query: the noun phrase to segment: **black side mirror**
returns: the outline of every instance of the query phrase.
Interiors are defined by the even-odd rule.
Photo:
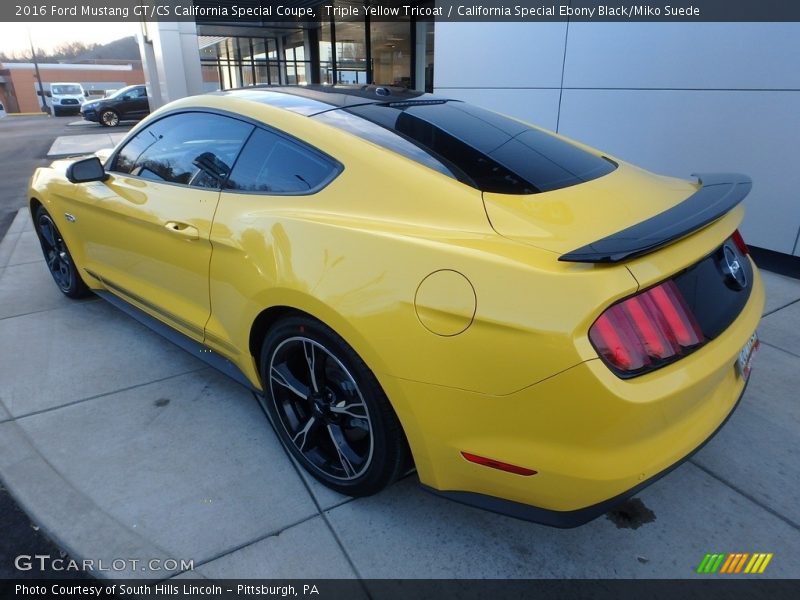
[[[84,91],[84,97],[89,97],[89,95],[90,95],[88,90],[86,91]]]
[[[98,157],[94,156],[80,160],[74,162],[67,167],[66,174],[67,179],[73,183],[80,183],[98,181],[105,181],[108,177],[103,165]]]
[[[48,90],[44,92],[44,95],[49,98],[50,97],[52,97],[52,92]]]

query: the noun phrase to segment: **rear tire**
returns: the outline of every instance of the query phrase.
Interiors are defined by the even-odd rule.
[[[374,375],[352,348],[330,328],[312,318],[297,316],[283,319],[270,329],[262,345],[260,372],[264,383],[265,407],[284,446],[312,476],[331,489],[350,496],[366,496],[380,491],[399,477],[408,463],[408,447],[398,419]]]
[[[56,284],[65,296],[75,299],[82,298],[92,293],[81,278],[73,259],[62,237],[51,216],[43,206],[39,206],[36,210],[34,216],[34,224],[47,266]]]

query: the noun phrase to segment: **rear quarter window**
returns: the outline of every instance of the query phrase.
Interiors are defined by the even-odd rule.
[[[267,130],[257,128],[250,137],[236,163],[225,187],[228,191],[270,194],[309,194],[317,191],[329,183],[341,170],[340,165],[313,148]]]

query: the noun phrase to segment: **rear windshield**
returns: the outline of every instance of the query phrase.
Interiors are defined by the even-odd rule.
[[[617,166],[610,160],[583,150],[557,137],[495,113],[457,101],[435,100],[359,105],[319,114],[311,117],[339,127],[451,176],[482,191],[510,194],[530,194],[549,191],[574,185],[600,177],[614,170]],[[381,127],[377,128],[358,123],[360,119]]]

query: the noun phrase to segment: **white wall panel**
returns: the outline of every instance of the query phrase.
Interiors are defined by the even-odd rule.
[[[800,27],[794,23],[570,23],[564,82],[564,87],[710,89],[800,89]]]
[[[436,23],[435,36],[435,87],[560,87],[566,29],[566,23],[444,23]]]
[[[748,243],[791,254],[800,228],[800,172],[796,149],[800,128],[800,92],[762,92],[594,90],[576,90],[564,89],[561,106],[560,132],[602,149],[618,157],[659,173],[687,177],[693,172],[736,171],[750,175],[754,181],[753,190],[746,201],[747,212],[742,230]]]
[[[456,89],[444,88],[436,88],[435,92],[440,95],[465,101],[510,116],[522,119],[544,128],[555,130],[557,122],[560,89],[486,89],[460,88]]]

